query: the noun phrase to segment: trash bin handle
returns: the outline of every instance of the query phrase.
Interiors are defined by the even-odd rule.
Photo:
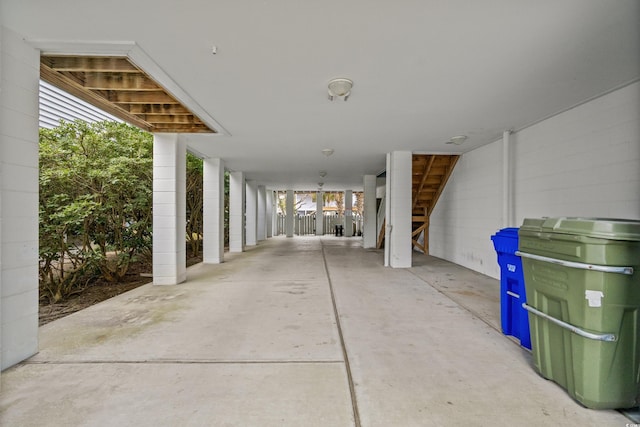
[[[623,267],[611,266],[595,265],[582,263],[563,260],[517,251],[516,250],[515,255],[540,261],[552,263],[567,267],[574,268],[611,273],[616,273],[628,275],[633,275],[634,271],[633,267]]]
[[[617,341],[617,337],[613,334],[596,334],[589,332],[583,330],[573,325],[569,324],[549,315],[538,310],[532,307],[526,303],[522,303],[522,307],[529,312],[550,321],[555,324],[561,327],[569,330],[581,336],[586,338],[600,341],[613,342]]]

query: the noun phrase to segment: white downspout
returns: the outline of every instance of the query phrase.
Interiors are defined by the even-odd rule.
[[[512,187],[511,183],[512,179],[510,147],[510,136],[512,132],[511,130],[505,130],[503,133],[503,147],[502,160],[503,158],[502,177],[503,190],[502,199],[502,228],[511,227],[511,218],[512,214],[511,210],[512,202],[512,197],[511,192]]]

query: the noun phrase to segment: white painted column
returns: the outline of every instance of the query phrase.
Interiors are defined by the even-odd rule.
[[[231,172],[229,176],[229,247],[230,252],[241,252],[244,250],[245,238],[245,215],[244,211],[245,201],[245,180],[243,172]]]
[[[386,200],[388,212],[387,219],[387,227],[385,239],[385,254],[388,245],[388,265],[394,268],[407,268],[412,266],[411,219],[411,208],[412,184],[411,180],[412,162],[412,153],[405,151],[398,151],[387,154],[387,187]]]
[[[376,188],[376,175],[365,175],[363,184],[364,188],[364,210],[363,214],[364,218],[363,235],[363,248],[375,248],[377,243],[377,223],[376,225],[377,217]]]
[[[294,194],[293,190],[286,190],[286,210],[285,225],[285,229],[286,237],[293,237],[294,233]]]
[[[346,190],[344,199],[345,201],[345,224],[344,237],[353,237],[353,216],[352,212],[353,208],[353,194],[352,190]]]
[[[220,159],[203,159],[203,262],[213,264],[223,263],[224,257],[224,162]]]
[[[266,195],[266,189],[264,185],[259,185],[257,188],[257,240],[260,241],[266,240],[267,236],[267,218]]]
[[[268,238],[273,237],[275,208],[274,199],[274,193],[271,189],[266,192],[265,212],[266,210],[266,237]]]
[[[186,145],[177,134],[160,133],[154,134],[153,151],[153,284],[158,285],[174,285],[186,281]]]
[[[7,368],[38,352],[38,192],[38,111],[39,51],[25,43],[22,36],[4,27],[0,27],[0,320],[0,368]]]
[[[258,204],[257,195],[257,185],[255,181],[251,180],[246,180],[246,199],[245,203],[246,208],[245,217],[245,241],[247,246],[255,246],[257,243],[257,214],[258,210],[257,208]]]
[[[320,236],[324,236],[324,216],[323,212],[324,206],[324,202],[323,198],[324,192],[318,191],[316,194],[316,235]]]
[[[281,233],[280,224],[280,216],[278,211],[280,204],[280,191],[273,191],[273,217],[272,219],[273,235],[278,237]]]

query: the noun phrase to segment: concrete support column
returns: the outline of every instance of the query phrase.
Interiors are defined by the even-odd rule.
[[[412,164],[412,152],[398,151],[387,154],[387,191],[386,195],[387,213],[387,223],[385,241],[385,257],[385,264],[394,268],[407,268],[412,266],[411,221],[411,208],[412,186],[411,178]]]
[[[0,320],[0,368],[5,369],[35,354],[38,350],[38,205],[38,121],[39,51],[28,45],[20,35],[4,27],[0,27]]]
[[[257,240],[260,241],[266,240],[267,236],[267,222],[266,193],[266,189],[264,185],[259,185],[257,188]]]
[[[178,134],[160,133],[154,134],[153,153],[153,284],[158,285],[174,285],[186,281],[186,239],[185,235],[186,221],[186,144],[179,138]]]
[[[346,190],[344,199],[345,201],[345,224],[344,237],[353,237],[353,216],[352,212],[353,206],[353,194],[352,190]]]
[[[269,189],[266,193],[265,212],[266,210],[266,237],[268,238],[273,237],[275,209],[274,192]]]
[[[294,194],[293,190],[286,190],[286,210],[285,225],[285,229],[286,237],[293,237],[294,233]]]
[[[223,263],[224,254],[224,162],[220,159],[203,159],[203,262],[212,264]]]
[[[377,223],[376,225],[377,217],[376,188],[376,175],[365,175],[363,184],[364,188],[364,210],[363,214],[364,218],[363,235],[363,248],[375,248],[377,243]]]
[[[244,250],[245,238],[245,218],[244,214],[245,198],[245,192],[246,188],[244,174],[243,172],[231,172],[229,176],[229,248],[230,252],[241,252]]]
[[[257,185],[255,181],[250,180],[246,182],[246,199],[245,203],[246,208],[245,217],[245,239],[247,246],[255,246],[257,243],[257,221],[258,207]]]
[[[324,216],[323,212],[324,206],[324,202],[323,198],[324,192],[318,191],[316,194],[316,235],[320,236],[324,235]]]
[[[280,204],[280,191],[274,191],[273,194],[273,221],[272,225],[273,229],[273,235],[276,236],[282,234],[282,230],[280,228],[280,217],[278,211]]]

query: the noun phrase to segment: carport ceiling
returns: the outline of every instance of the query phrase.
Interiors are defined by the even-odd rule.
[[[325,171],[324,190],[361,189],[363,174],[376,174],[385,168],[385,153],[401,150],[422,154],[463,154],[499,139],[505,129],[517,130],[640,78],[640,2],[636,0],[571,0],[551,1],[511,0],[423,0],[377,1],[365,0],[306,2],[291,0],[245,2],[226,0],[83,0],[1,0],[0,22],[47,55],[79,55],[80,49],[48,49],[53,46],[95,47],[100,57],[109,54],[98,45],[133,43],[153,61],[153,70],[135,61],[150,77],[172,91],[178,87],[193,102],[183,104],[219,132],[185,134],[190,149],[205,156],[223,158],[228,169],[245,171],[247,177],[271,188],[318,189],[319,171]],[[349,101],[328,101],[327,83],[338,76],[355,81]],[[462,146],[445,144],[454,135],[469,136]],[[171,86],[159,79],[154,69],[171,78]],[[321,155],[324,147],[336,150],[332,156]]]

